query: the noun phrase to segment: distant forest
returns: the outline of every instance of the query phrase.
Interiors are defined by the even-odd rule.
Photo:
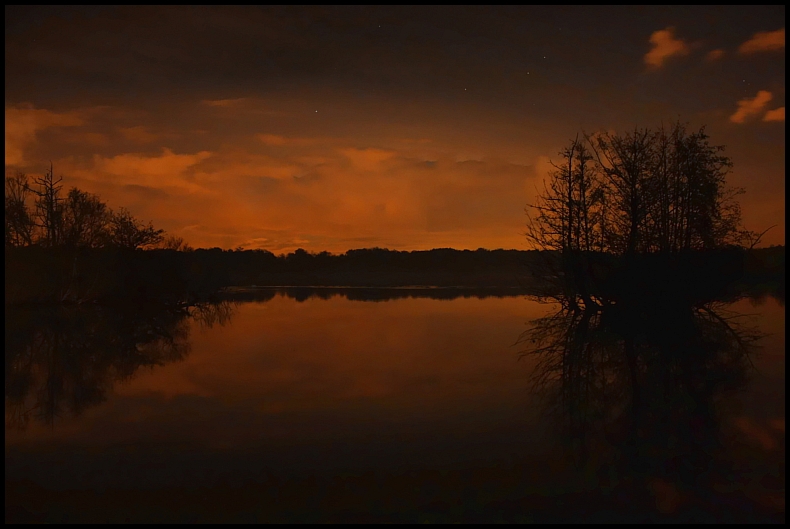
[[[557,218],[557,244],[544,244],[542,250],[456,250],[447,248],[419,251],[397,251],[378,248],[350,250],[340,255],[308,252],[302,249],[279,256],[265,250],[193,249],[181,239],[134,218],[127,210],[113,211],[96,196],[72,187],[65,195],[51,168],[44,176],[31,181],[23,175],[5,179],[5,223],[6,305],[22,303],[72,303],[143,300],[185,303],[207,299],[226,287],[279,286],[424,287],[508,289],[535,295],[550,295],[558,277],[571,277],[582,265],[593,295],[609,295],[623,274],[620,256],[599,244],[587,244],[587,233],[578,227],[590,224],[585,212],[593,211],[578,196],[566,204],[558,200],[556,212],[541,209],[544,221]],[[672,271],[685,282],[701,286],[711,282],[710,295],[722,285],[775,292],[784,293],[784,246],[759,249],[724,244],[676,249],[669,261],[658,255],[629,261],[628,273],[642,278],[637,291],[647,291],[673,281]],[[555,232],[543,227],[543,242],[549,240]],[[573,252],[574,268],[566,267],[569,252]],[[633,237],[619,238],[628,249],[628,240],[640,240]],[[576,186],[585,179],[568,176]],[[564,174],[560,170],[553,181],[561,181]],[[575,145],[568,156],[579,155]],[[738,223],[727,224],[731,231]],[[577,249],[583,240],[584,250]]]
[[[6,250],[6,303],[49,300],[81,302],[100,299],[205,299],[224,287],[277,286],[324,286],[393,287],[423,286],[504,289],[514,289],[526,293],[539,293],[546,282],[534,272],[559,255],[548,251],[434,249],[425,251],[396,251],[377,248],[353,250],[337,255],[326,253],[310,253],[302,249],[280,256],[264,250],[223,250],[218,248],[181,251],[166,249],[139,250],[117,249],[88,249],[74,250],[25,247]],[[740,251],[736,269],[729,275],[738,289],[762,289],[774,293],[784,289],[785,246]],[[715,253],[694,255],[701,282],[711,275],[712,267],[717,267],[721,256]]]

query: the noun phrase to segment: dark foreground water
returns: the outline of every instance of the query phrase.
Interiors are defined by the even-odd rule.
[[[572,363],[540,363],[541,356],[518,354],[536,346],[533,334],[513,345],[533,321],[556,310],[520,296],[439,298],[377,295],[372,302],[324,292],[318,297],[300,293],[268,295],[184,317],[140,309],[76,308],[6,315],[6,521],[55,522],[256,522],[636,521],[783,522],[785,477],[785,362],[784,307],[771,298],[733,303],[725,314],[749,313],[761,336],[745,360],[695,362],[653,381],[646,366],[636,407],[615,353],[602,353],[578,371]],[[600,333],[582,343],[604,344],[617,341]],[[638,421],[629,423],[630,409],[641,409]],[[660,392],[662,405],[647,398]],[[650,383],[664,386],[651,394]]]

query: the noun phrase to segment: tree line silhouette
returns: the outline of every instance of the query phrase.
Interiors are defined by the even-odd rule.
[[[377,248],[350,250],[342,254],[312,253],[301,249],[279,256],[265,250],[192,249],[184,240],[138,220],[126,209],[113,210],[97,196],[73,187],[64,194],[62,178],[55,178],[52,166],[41,176],[32,179],[23,174],[5,179],[6,304],[30,302],[80,302],[113,299],[174,301],[206,299],[227,286],[339,286],[392,287],[418,286],[516,288],[528,293],[552,295],[566,289],[581,304],[599,303],[631,291],[663,285],[706,284],[712,288],[740,281],[775,293],[784,288],[784,248],[753,249],[763,235],[743,229],[736,197],[743,191],[726,187],[725,177],[732,164],[719,147],[711,146],[704,129],[691,134],[679,123],[669,129],[639,130],[620,135],[606,133],[577,137],[560,153],[562,158],[529,211],[526,237],[536,250],[456,250],[445,248],[421,251],[399,251]]]
[[[36,246],[46,248],[103,248],[144,249],[157,247],[177,249],[187,249],[183,239],[173,236],[165,237],[163,229],[155,229],[150,222],[145,225],[124,208],[114,211],[97,196],[73,187],[63,196],[62,177],[55,178],[52,166],[43,176],[31,180],[24,173],[5,179],[5,248]],[[32,197],[34,207],[29,206]]]
[[[183,301],[184,293],[161,280],[174,275],[164,267],[144,266],[148,260],[138,251],[156,248],[161,249],[188,250],[188,245],[179,237],[166,237],[163,230],[141,222],[124,208],[114,211],[96,195],[74,188],[63,194],[62,176],[56,179],[52,165],[44,175],[31,179],[23,173],[5,179],[5,193],[6,304],[31,301],[68,302],[95,300],[102,298],[146,298],[150,292],[157,292],[156,298],[175,303]],[[156,276],[163,271],[162,279]]]

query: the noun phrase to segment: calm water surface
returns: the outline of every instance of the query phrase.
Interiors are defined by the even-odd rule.
[[[12,521],[553,521],[784,520],[784,307],[773,300],[739,302],[729,309],[751,314],[764,335],[743,389],[710,395],[715,426],[699,426],[715,438],[704,471],[713,475],[703,488],[661,470],[685,455],[642,453],[637,458],[658,461],[636,477],[615,462],[624,460],[610,429],[601,441],[590,433],[584,458],[532,382],[538,358],[519,355],[526,344],[514,345],[522,332],[552,308],[520,296],[452,299],[406,298],[369,302],[342,297],[296,299],[281,293],[267,300],[238,303],[222,317],[136,326],[121,317],[103,341],[76,345],[81,364],[66,354],[28,355],[32,368],[10,381],[9,361],[9,336],[6,340],[6,517]],[[81,337],[30,333],[30,350],[60,347]],[[97,329],[91,321],[76,324],[67,318],[64,328]],[[130,347],[122,348],[124,325],[131,329]],[[140,333],[153,336],[163,328],[165,338],[141,338]]]

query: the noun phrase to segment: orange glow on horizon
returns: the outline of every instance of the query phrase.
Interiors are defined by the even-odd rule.
[[[6,173],[40,174],[52,164],[65,183],[99,195],[114,208],[122,207],[196,247],[261,248],[280,253],[300,248],[338,253],[354,248],[377,247],[410,250],[438,247],[527,249],[524,210],[569,138],[581,132],[652,127],[679,119],[695,129],[705,125],[714,145],[725,145],[735,165],[729,183],[747,190],[741,201],[745,228],[759,232],[775,224],[762,240],[764,245],[784,244],[784,33],[770,7],[709,12],[722,26],[737,19],[743,33],[705,39],[700,28],[681,26],[686,8],[662,9],[662,25],[642,15],[624,33],[619,19],[630,11],[611,8],[593,32],[585,18],[570,11],[559,25],[550,9],[470,12],[458,9],[457,17],[442,17],[441,32],[408,10],[393,12],[390,23],[371,25],[339,8],[320,13],[305,7],[303,15],[322,31],[306,31],[289,10],[246,8],[118,8],[95,12],[75,8],[66,25],[57,13],[13,11],[7,38],[5,121]],[[91,39],[102,34],[101,47]]]

